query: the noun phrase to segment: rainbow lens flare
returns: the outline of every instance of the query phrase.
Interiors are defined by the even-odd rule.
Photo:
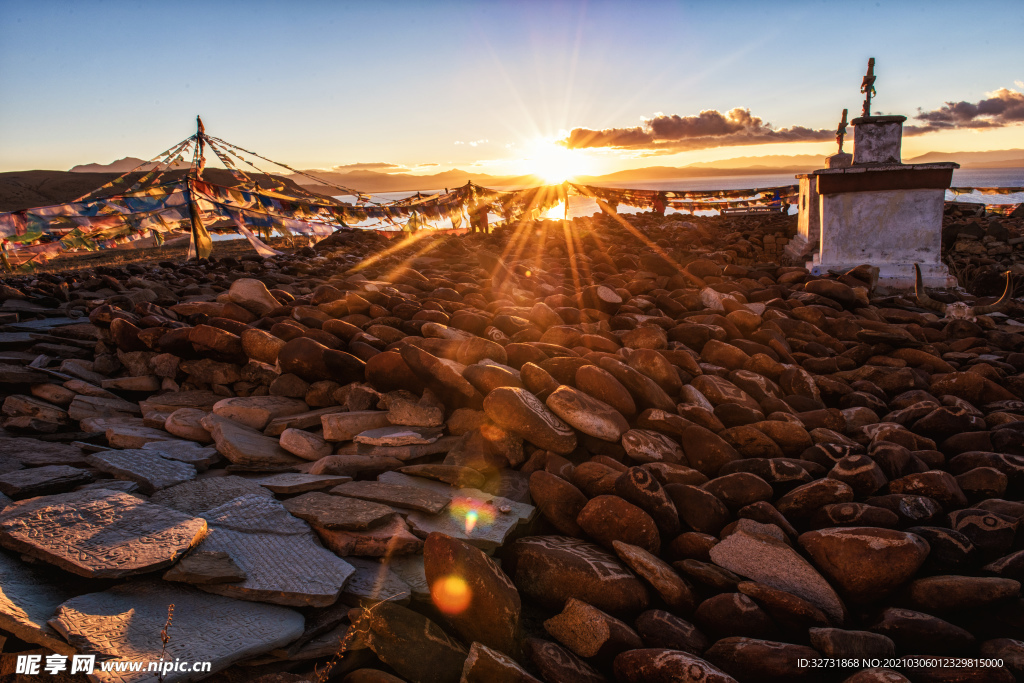
[[[493,524],[495,517],[495,512],[492,506],[486,503],[466,497],[455,497],[449,507],[449,512],[453,518],[460,522],[464,528],[468,537],[478,526],[486,528]]]
[[[472,599],[472,591],[464,579],[456,575],[449,575],[440,578],[431,585],[431,596],[433,602],[441,612],[451,615],[455,615],[464,611],[469,605]]]

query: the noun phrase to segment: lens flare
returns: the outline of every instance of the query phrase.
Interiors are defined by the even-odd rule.
[[[456,575],[447,575],[436,580],[431,587],[431,599],[441,612],[451,615],[459,614],[468,607],[472,599],[472,591],[464,579]]]
[[[478,527],[486,528],[493,524],[495,517],[495,512],[489,504],[466,497],[455,497],[449,507],[450,513],[464,528],[468,537]]]

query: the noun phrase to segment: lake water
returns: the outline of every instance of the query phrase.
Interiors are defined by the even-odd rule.
[[[759,175],[718,176],[701,178],[683,178],[652,181],[637,181],[626,183],[594,183],[603,187],[627,187],[631,189],[666,190],[727,190],[776,187],[797,184],[793,174],[765,174]],[[1024,168],[1006,168],[1002,169],[971,169],[954,171],[953,187],[1024,187]],[[1009,195],[956,195],[947,191],[946,200],[992,204],[1024,202],[1024,193]],[[569,200],[568,218],[590,216],[599,210],[595,200],[583,196],[571,196]],[[372,195],[373,200],[382,203],[403,199],[415,195],[415,191],[381,193]],[[544,218],[559,219],[566,215],[564,204],[560,204],[545,213]],[[640,212],[644,210],[620,204],[618,211],[625,214]],[[336,199],[353,203],[356,198],[350,195],[337,195]],[[425,195],[443,192],[444,188],[419,190]],[[217,235],[213,239],[238,239],[240,235]],[[375,222],[367,221],[351,227],[370,227]],[[699,211],[697,215],[715,215],[716,211]],[[797,212],[797,207],[791,204],[789,210],[792,215]],[[684,213],[669,208],[666,213]],[[441,227],[451,227],[446,219]],[[499,218],[492,214],[492,222]]]

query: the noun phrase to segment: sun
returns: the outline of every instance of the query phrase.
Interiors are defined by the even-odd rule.
[[[524,163],[526,172],[535,174],[548,183],[558,184],[582,174],[590,173],[590,161],[578,151],[568,149],[549,139],[537,139],[529,145]]]

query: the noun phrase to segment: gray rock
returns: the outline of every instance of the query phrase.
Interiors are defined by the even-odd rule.
[[[203,471],[213,464],[221,460],[221,457],[214,446],[202,446],[192,441],[178,440],[164,440],[166,441],[149,442],[142,446],[141,450],[155,452],[165,458],[190,464],[199,471]]]
[[[246,579],[246,573],[236,565],[228,553],[219,551],[192,551],[163,575],[164,580],[196,584],[234,583]]]
[[[73,596],[71,592],[63,588],[58,583],[45,580],[39,572],[5,552],[0,552],[0,628],[27,642],[38,644],[60,654],[69,655],[78,653],[48,623],[60,605]]]
[[[196,548],[201,551],[220,551],[228,553],[247,578],[240,583],[205,585],[201,588],[206,591],[240,599],[298,606],[328,606],[337,600],[345,583],[354,571],[352,566],[321,546],[307,523],[291,515],[277,500],[256,495],[245,495],[203,514],[210,525],[210,533]]]
[[[94,477],[89,471],[65,465],[52,465],[14,471],[0,476],[0,492],[16,499],[20,499],[67,492],[77,487],[92,481]]]
[[[148,580],[119,585],[103,592],[84,595],[71,599],[59,607],[50,624],[82,652],[93,652],[119,660],[150,661],[161,659],[161,632],[167,619],[169,605],[174,605],[173,622],[168,632],[170,637],[163,657],[168,660],[211,661],[213,673],[222,670],[235,662],[252,658],[289,643],[302,635],[304,619],[298,612],[282,607],[246,602],[208,594],[184,585]],[[100,680],[121,683],[157,683],[157,673],[143,672],[109,675]],[[195,680],[189,672],[170,672],[163,679],[164,683],[171,683]]]
[[[0,438],[0,453],[19,462],[28,467],[38,467],[50,465],[66,465],[77,466],[86,464],[83,451],[76,447],[58,443],[47,442],[32,438]]]
[[[151,496],[150,501],[196,516],[213,509],[241,496],[251,494],[272,498],[273,494],[257,482],[237,476],[231,475],[220,477],[210,477],[194,480],[158,491]]]
[[[364,444],[373,446],[396,447],[427,444],[437,441],[441,434],[440,429],[428,427],[415,427],[395,425],[363,431],[352,439],[358,444]]]
[[[8,507],[0,515],[0,544],[79,575],[91,578],[117,578],[161,569],[170,565],[202,539],[207,530],[207,522],[169,508],[140,500],[132,495],[105,490],[94,490],[69,493],[26,500]]]
[[[202,419],[203,426],[213,435],[217,450],[235,465],[260,470],[289,468],[304,461],[281,448],[277,439],[265,436],[260,432],[212,413]]]
[[[774,588],[794,594],[813,604],[823,611],[833,623],[840,624],[844,621],[845,607],[836,592],[814,567],[793,550],[789,545],[768,534],[751,533],[745,530],[738,530],[711,548],[710,555],[714,563],[728,570]]]
[[[329,441],[350,441],[357,435],[365,431],[390,426],[387,411],[356,411],[352,412],[337,412],[322,414],[321,421],[323,429],[323,437]]]
[[[186,463],[165,458],[155,452],[143,450],[112,450],[95,453],[86,456],[87,461],[96,468],[120,479],[132,481],[138,484],[143,492],[147,494],[194,479],[196,475],[196,468]]]
[[[342,596],[347,603],[366,607],[382,601],[390,601],[404,604],[408,602],[412,592],[408,584],[393,571],[388,564],[364,558],[353,557],[346,560],[355,568],[355,572],[346,584]]]
[[[292,494],[325,489],[351,481],[352,477],[336,475],[318,475],[299,473],[280,473],[270,476],[251,479],[275,493],[280,494]]]
[[[310,492],[284,501],[283,505],[292,514],[319,528],[358,531],[378,527],[396,515],[397,511],[392,507],[361,499],[330,495],[322,492]]]
[[[334,487],[329,493],[335,495],[351,497],[420,511],[432,514],[436,514],[445,509],[451,498],[420,487],[404,486],[382,482],[354,481]]]

